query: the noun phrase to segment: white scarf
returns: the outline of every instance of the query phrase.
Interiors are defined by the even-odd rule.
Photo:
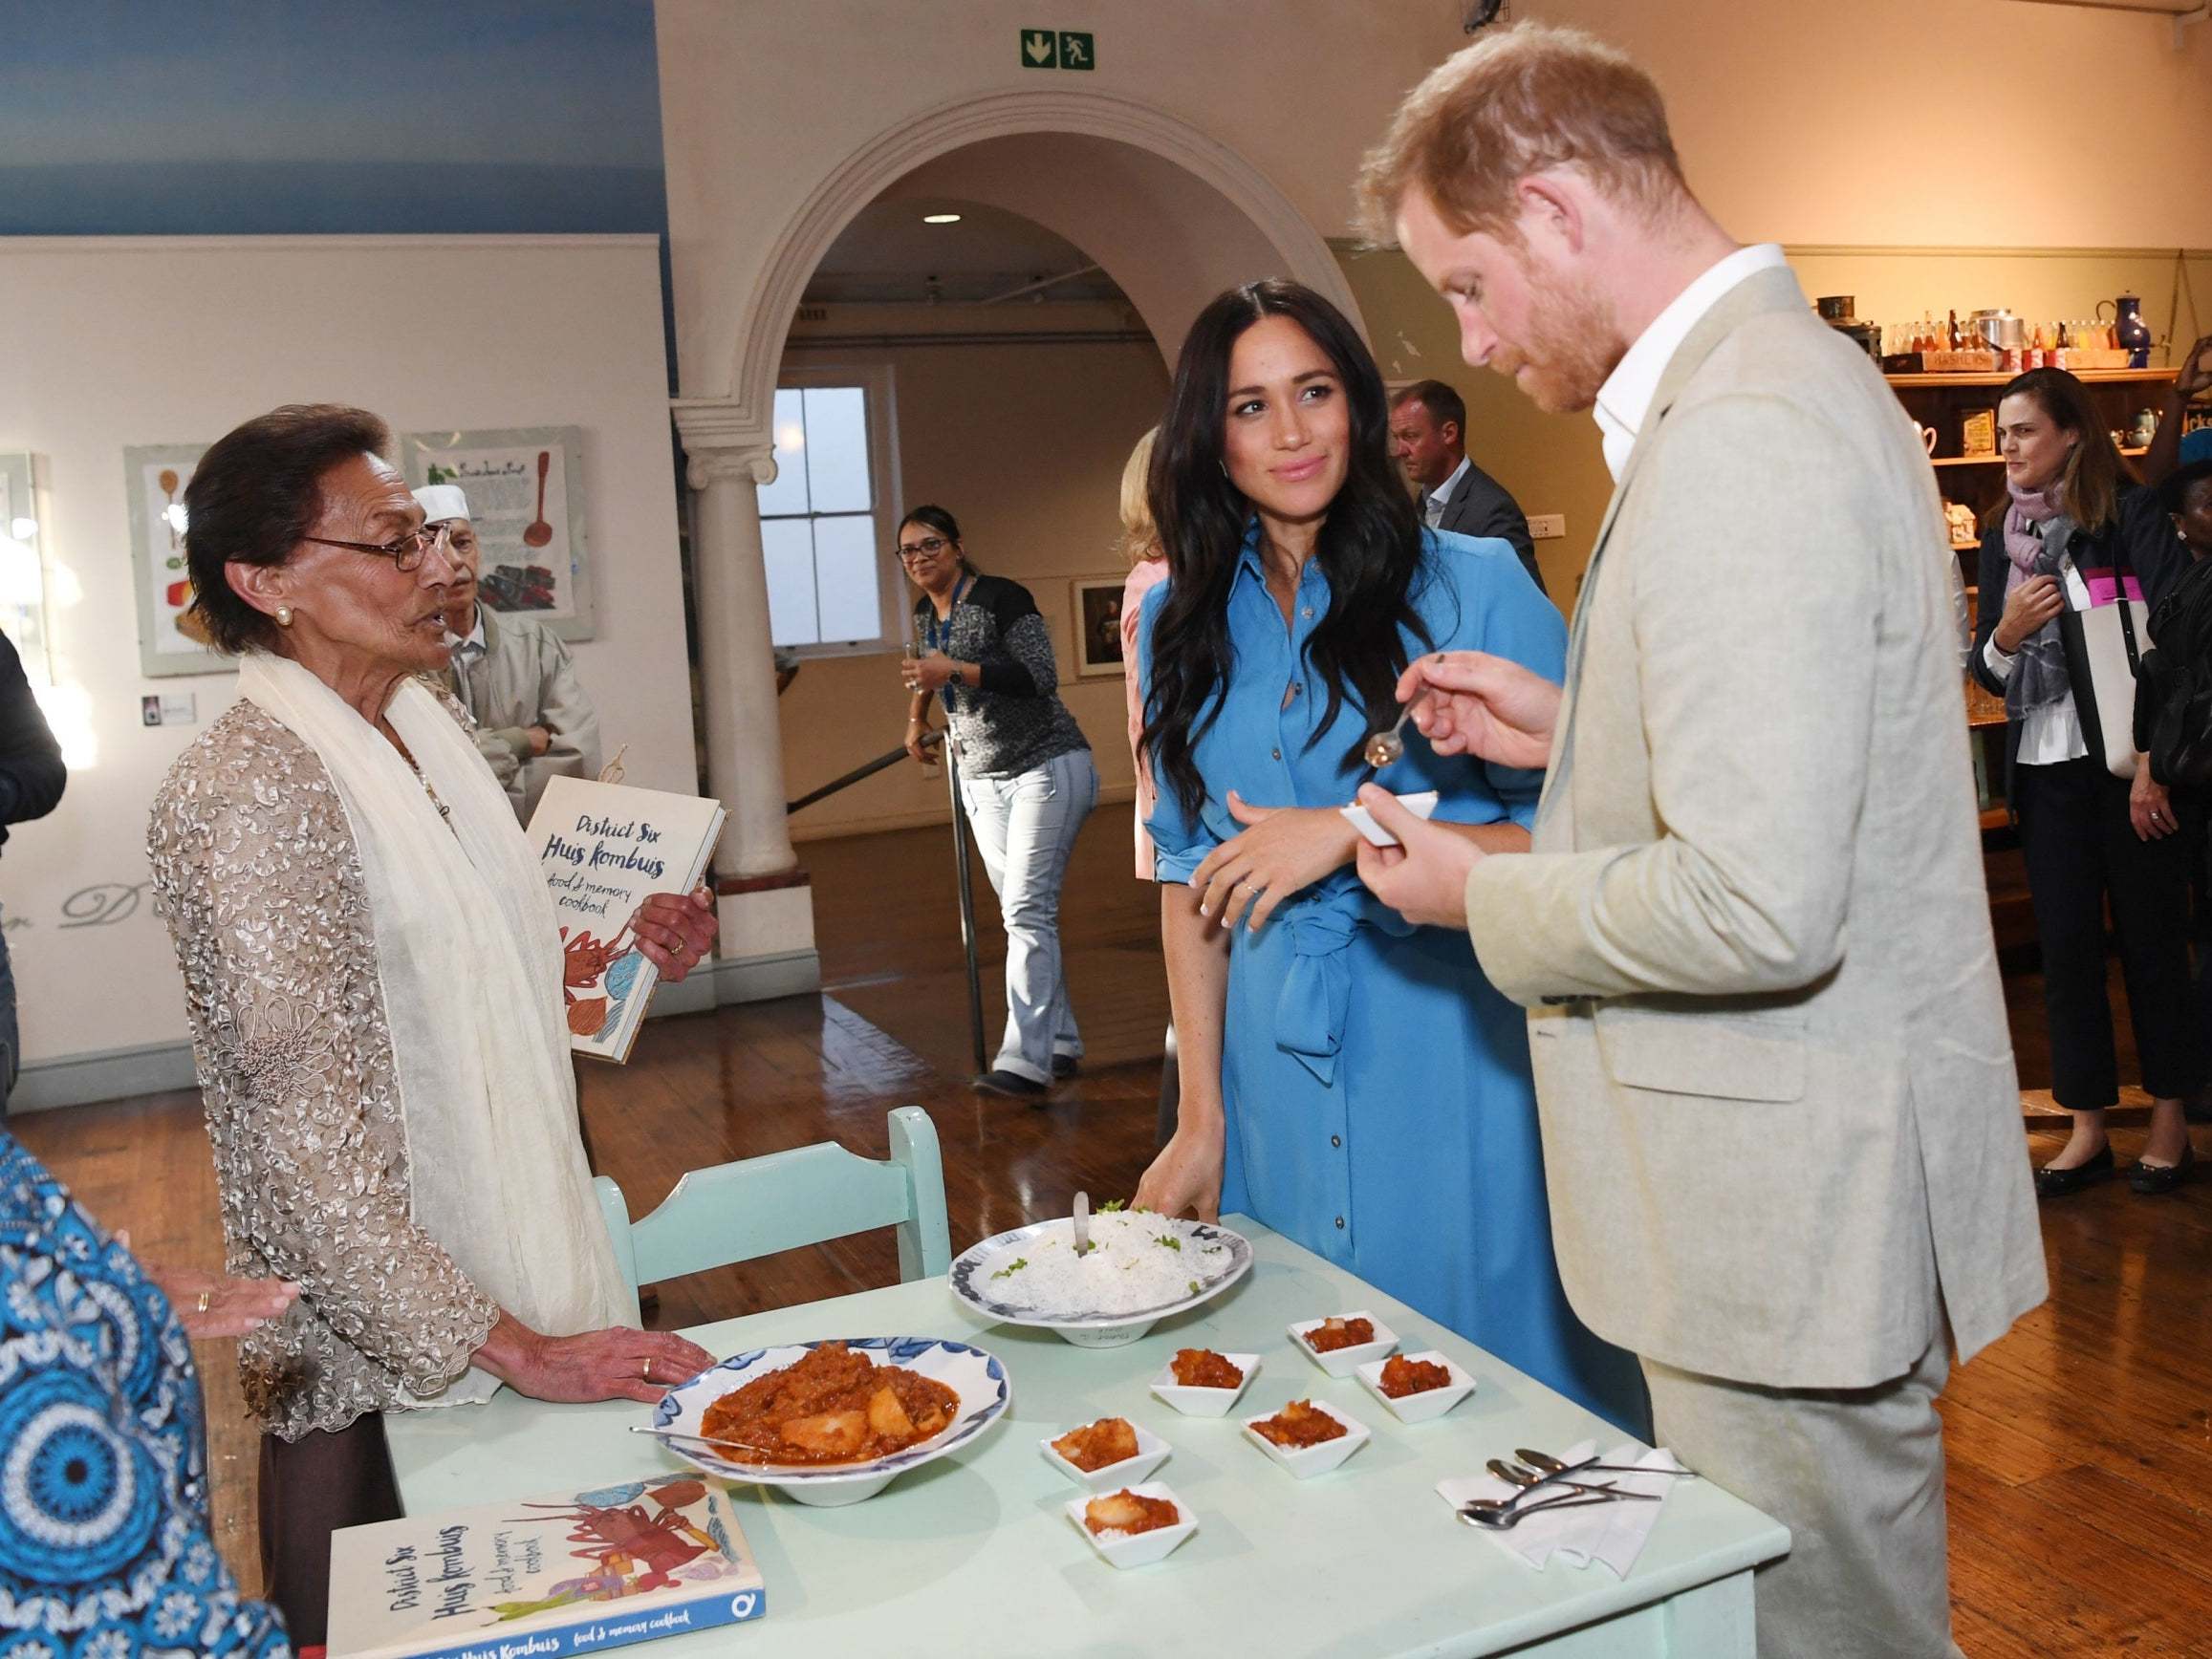
[[[242,659],[239,691],[303,741],[323,762],[347,814],[364,881],[406,1138],[412,1218],[483,1292],[537,1332],[565,1336],[627,1322],[631,1308],[592,1190],[579,1139],[557,920],[539,867],[489,766],[432,692],[412,679],[402,683],[384,713],[421,769],[420,779],[393,744],[312,672],[282,657],[253,652]],[[490,1397],[497,1380],[474,1368],[431,1404],[471,1403]]]

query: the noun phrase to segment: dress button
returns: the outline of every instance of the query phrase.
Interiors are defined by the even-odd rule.
[[[1344,1217],[1338,1216],[1334,1221],[1334,1225],[1337,1230],[1343,1230],[1346,1224]]]
[[[1302,609],[1301,614],[1304,619],[1312,619],[1314,614],[1312,608],[1309,606]]]
[[[1339,1135],[1333,1134],[1331,1137],[1331,1144],[1333,1148],[1341,1148],[1342,1143]]]
[[[1270,750],[1271,759],[1277,762],[1281,762],[1282,756],[1280,748],[1277,747]]]

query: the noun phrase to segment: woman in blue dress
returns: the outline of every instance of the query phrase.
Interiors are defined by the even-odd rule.
[[[1372,727],[1396,720],[1395,680],[1414,656],[1432,650],[1486,650],[1560,679],[1566,629],[1507,544],[1425,529],[1388,455],[1386,393],[1377,366],[1341,312],[1300,285],[1269,280],[1225,292],[1201,314],[1183,344],[1149,485],[1171,575],[1144,599],[1145,750],[1160,795],[1153,816],[1166,964],[1182,1065],[1179,1130],[1139,1183],[1137,1203],[1167,1214],[1246,1212],[1635,1433],[1649,1418],[1636,1360],[1589,1334],[1566,1304],[1552,1253],[1524,1014],[1486,982],[1464,932],[1409,925],[1366,894],[1354,870],[1355,830],[1338,811],[1369,773],[1360,754]],[[1526,851],[1542,775],[1437,756],[1408,723],[1402,757],[1376,779],[1394,792],[1438,791],[1436,814],[1491,851]]]

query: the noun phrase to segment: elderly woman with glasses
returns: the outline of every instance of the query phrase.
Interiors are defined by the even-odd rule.
[[[455,566],[397,471],[380,457],[390,434],[374,415],[336,406],[287,406],[241,425],[207,450],[187,487],[185,546],[198,622],[218,648],[241,657],[237,702],[179,758],[156,798],[148,838],[155,893],[179,952],[232,1273],[295,1282],[297,1304],[239,1345],[248,1405],[263,1425],[259,1513],[266,1588],[302,1645],[324,1640],[330,1533],[401,1513],[380,1412],[484,1401],[503,1383],[540,1400],[655,1399],[712,1358],[677,1335],[640,1332],[588,1184],[569,1054],[557,924],[536,862],[458,706],[424,679],[445,668],[445,613]],[[710,946],[715,927],[705,893],[654,895],[635,918],[641,948],[666,977],[682,978]]]
[[[964,808],[1001,907],[1008,946],[1006,976],[1009,1018],[993,1068],[973,1081],[982,1091],[1042,1103],[1052,1082],[1075,1072],[1083,1048],[1066,986],[1058,930],[1060,890],[1078,830],[1096,801],[1098,781],[1088,742],[1055,691],[1058,681],[1051,636],[1029,591],[1008,579],[978,573],[965,553],[958,522],[941,506],[913,508],[900,524],[897,553],[920,593],[914,608],[916,653],[903,665],[911,700],[905,743],[910,756],[924,759],[931,700],[942,700],[958,765]]]

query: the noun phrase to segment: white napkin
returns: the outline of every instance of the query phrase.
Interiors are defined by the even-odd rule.
[[[1563,1507],[1529,1517],[1511,1528],[1486,1534],[1501,1548],[1541,1570],[1555,1554],[1578,1567],[1600,1562],[1624,1579],[1641,1551],[1664,1503],[1629,1500],[1581,1507]],[[1437,1494],[1456,1509],[1471,1499],[1502,1499],[1523,1490],[1486,1473],[1480,1476],[1446,1478],[1437,1483]],[[1594,1472],[1569,1477],[1585,1484],[1613,1483],[1623,1491],[1641,1492],[1663,1498],[1681,1477],[1663,1475],[1617,1475]],[[1631,1442],[1610,1450],[1599,1461],[1661,1471],[1684,1468],[1666,1449],[1644,1450]],[[1574,1464],[1596,1455],[1595,1442],[1585,1440],[1561,1454],[1563,1462]]]

